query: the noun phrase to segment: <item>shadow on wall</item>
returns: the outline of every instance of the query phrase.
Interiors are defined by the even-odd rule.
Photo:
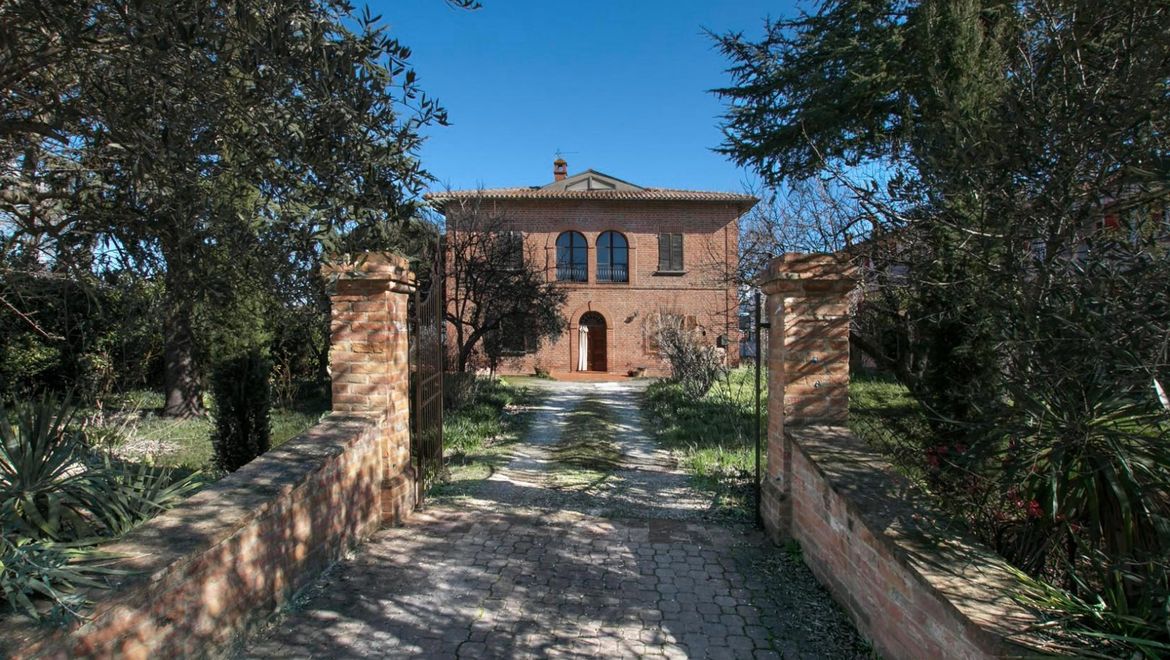
[[[789,431],[793,458],[791,463],[792,535],[804,545],[806,562],[882,651],[896,658],[908,654],[992,657],[1028,655],[1051,650],[1035,632],[1040,621],[1011,597],[1021,588],[1007,562],[971,538],[960,524],[951,520],[848,429],[836,427],[807,427]]]
[[[111,589],[89,591],[95,607],[87,622],[47,634],[43,628],[7,622],[2,630],[7,652],[14,658],[47,655],[141,657],[146,654],[201,655],[228,648],[241,633],[258,624],[353,545],[376,530],[381,521],[381,473],[379,421],[354,415],[332,415],[312,429],[233,473],[107,548],[125,557],[114,565],[130,574],[112,581]]]

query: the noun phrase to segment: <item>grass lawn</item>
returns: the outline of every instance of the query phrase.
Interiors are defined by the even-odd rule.
[[[102,410],[93,409],[79,410],[78,418],[96,420],[90,430],[109,430],[103,444],[127,460],[145,461],[174,468],[179,476],[202,470],[209,482],[218,477],[211,465],[212,456],[211,433],[215,424],[210,415],[198,418],[174,419],[161,416],[162,393],[148,390],[134,390],[106,400]],[[483,479],[507,459],[505,446],[520,437],[529,416],[522,414],[533,398],[530,390],[501,380],[478,379],[464,403],[453,410],[446,411],[444,422],[444,450],[450,471],[443,483],[435,487],[438,493],[455,494],[470,484]],[[318,422],[330,410],[326,399],[305,400],[294,407],[271,409],[271,446],[275,448]]]
[[[433,487],[430,494],[437,497],[455,497],[468,494],[482,481],[486,479],[509,460],[508,446],[520,439],[530,420],[529,407],[537,400],[533,390],[502,379],[477,378],[464,400],[444,411],[443,429],[446,472],[443,479]]]
[[[931,433],[924,411],[906,388],[891,377],[861,373],[852,375],[849,394],[850,404],[849,427],[858,436],[889,459],[897,471],[920,486],[924,480],[922,448],[928,445],[925,440]]]
[[[181,474],[202,470],[209,471],[212,457],[211,433],[215,424],[210,415],[187,419],[175,419],[161,416],[158,412],[163,406],[163,394],[148,390],[134,390],[107,400],[99,417],[96,409],[80,410],[77,417],[97,419],[96,428],[112,430],[105,444],[118,455],[130,460],[148,460],[155,464],[173,467]],[[321,399],[303,401],[291,408],[273,408],[271,412],[270,440],[272,448],[278,446],[317,423],[329,410],[328,402]]]
[[[665,380],[651,384],[644,396],[644,407],[654,421],[659,442],[671,450],[699,489],[713,496],[718,507],[733,516],[747,518],[753,516],[754,438],[754,368],[746,367],[734,370],[705,396],[697,400],[687,397],[679,385]],[[850,386],[850,428],[870,444],[892,458],[900,471],[914,479],[912,466],[921,464],[919,444],[911,441],[928,432],[922,410],[905,387],[886,377],[858,374],[853,376]],[[760,427],[767,429],[767,376],[765,372],[762,376],[761,402],[764,408]]]
[[[741,368],[732,371],[703,397],[696,399],[687,396],[680,385],[663,379],[651,384],[644,393],[643,406],[653,421],[658,441],[676,456],[681,467],[691,475],[693,486],[712,496],[718,509],[731,517],[749,519],[753,517],[754,495],[752,484],[755,464],[754,439],[754,369]]]

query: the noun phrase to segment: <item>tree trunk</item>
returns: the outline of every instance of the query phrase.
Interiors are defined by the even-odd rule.
[[[199,375],[194,353],[194,334],[192,328],[192,305],[183,301],[174,299],[174,294],[168,292],[167,314],[164,320],[164,385],[165,401],[163,415],[173,417],[189,417],[204,413]]]
[[[317,368],[317,385],[326,400],[330,400],[332,390],[331,386],[332,380],[331,376],[330,355],[332,346],[331,333],[332,303],[323,283],[317,290],[318,302],[318,308],[321,312],[323,321],[322,336],[324,341],[311,347],[315,357]],[[314,278],[318,281],[324,281]]]
[[[468,364],[476,345],[487,331],[481,328],[473,331],[465,343],[459,342],[458,363],[458,371],[462,373],[467,371]]]
[[[458,353],[457,368],[458,372],[463,373],[467,371],[467,365],[470,355],[472,347],[471,345],[462,345]]]

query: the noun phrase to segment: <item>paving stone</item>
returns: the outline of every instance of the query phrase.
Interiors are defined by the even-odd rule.
[[[344,657],[511,658],[562,657],[779,658],[783,657],[862,658],[868,655],[852,627],[803,564],[768,544],[759,532],[748,526],[706,519],[701,495],[689,490],[687,477],[649,459],[655,450],[642,433],[634,393],[610,388],[604,402],[614,407],[625,431],[614,438],[628,455],[639,457],[639,469],[622,472],[623,491],[566,500],[534,478],[530,468],[547,451],[548,437],[531,436],[516,458],[475,496],[433,503],[403,526],[381,530],[351,559],[342,563],[306,591],[306,599],[242,652],[246,658]],[[549,416],[533,421],[555,430],[562,414],[591,389],[578,387],[550,395]]]

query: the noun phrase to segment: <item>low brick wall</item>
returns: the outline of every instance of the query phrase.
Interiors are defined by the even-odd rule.
[[[1009,596],[1017,584],[1004,560],[966,536],[920,496],[885,461],[845,427],[815,426],[787,429],[786,439],[791,458],[782,478],[788,483],[787,496],[771,486],[764,511],[771,528],[784,530],[801,545],[804,561],[851,616],[860,630],[885,658],[988,658],[1036,654],[1020,645],[1038,643],[1019,635],[1038,621]]]
[[[200,492],[172,510],[146,524],[108,549],[126,556],[117,566],[132,572],[111,589],[92,591],[94,607],[86,623],[59,630],[7,621],[0,630],[0,657],[116,657],[125,658],[215,656],[226,652],[241,635],[264,620],[352,546],[371,534],[383,521],[383,418],[353,414],[333,414],[316,426]],[[392,476],[394,500],[386,513],[400,514],[411,493],[409,474]]]

